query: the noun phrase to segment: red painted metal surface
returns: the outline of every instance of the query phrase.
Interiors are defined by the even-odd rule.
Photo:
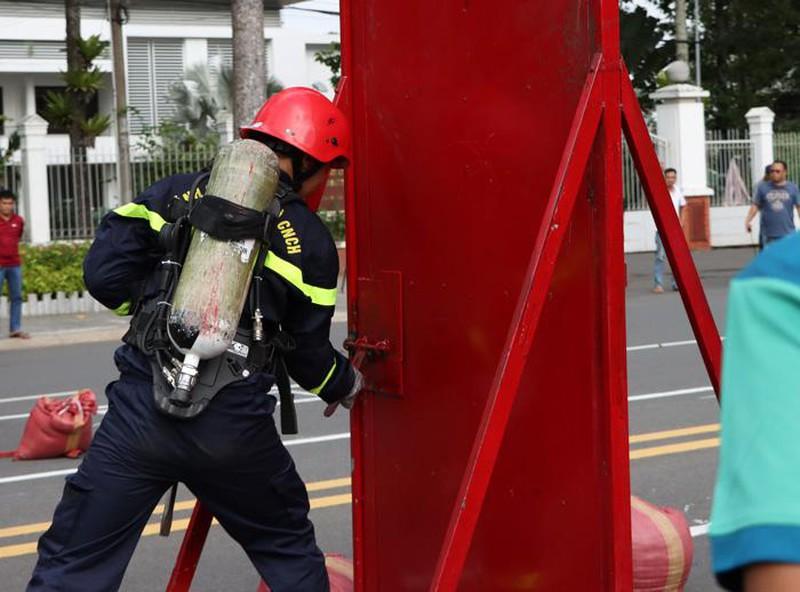
[[[431,590],[456,590],[491,479],[513,404],[518,393],[521,379],[546,300],[561,246],[565,236],[600,121],[601,109],[601,93],[596,74],[601,61],[597,58],[592,65],[567,142],[539,231],[509,333],[486,405],[483,417],[457,498]]]
[[[670,264],[680,288],[680,293],[717,398],[720,396],[720,381],[722,346],[720,336],[678,219],[675,214],[661,170],[633,88],[629,82],[622,86],[623,129],[658,230],[664,244]]]
[[[645,127],[619,55],[618,4],[607,0],[504,5],[501,11],[467,2],[391,6],[372,0],[344,1],[345,69],[354,84],[350,112],[355,125],[357,170],[348,187],[349,246],[348,261],[352,334],[381,338],[369,317],[377,318],[371,298],[361,299],[360,287],[384,272],[403,274],[404,398],[364,398],[353,423],[355,548],[358,590],[630,589],[631,568],[621,176],[621,104],[625,104],[626,129],[657,216],[663,217],[667,194],[655,195],[664,180],[651,146],[636,141]],[[664,231],[689,312],[715,386],[718,377],[717,334],[684,242],[668,228]],[[521,27],[537,28],[535,37],[516,38]],[[603,56],[596,75],[588,62],[598,52]],[[589,74],[583,102],[576,84]],[[547,194],[545,185],[555,177],[554,189]],[[398,35],[403,45],[385,43]]]
[[[166,589],[167,592],[189,592],[194,575],[212,522],[213,516],[199,501],[195,506],[172,573]]]
[[[361,301],[359,287],[387,272],[402,276],[403,397],[376,394],[361,401],[353,424],[355,548],[358,590],[426,590],[440,577],[440,589],[479,590],[624,590],[630,585],[630,543],[627,472],[627,444],[621,215],[619,200],[619,146],[601,153],[597,147],[619,140],[619,61],[597,81],[597,95],[585,103],[586,116],[575,118],[592,60],[601,49],[601,32],[616,27],[616,12],[593,1],[512,2],[499,7],[475,2],[403,3],[352,0],[343,3],[344,67],[352,83],[350,110],[355,130],[356,168],[348,186],[348,271],[352,334],[379,339],[367,310],[379,305]],[[594,140],[605,95],[612,97],[617,119]],[[530,306],[516,306],[523,292],[531,292]],[[581,165],[568,175],[562,163]],[[525,274],[528,261],[539,274]],[[561,159],[568,142],[576,146]]]
[[[598,400],[597,421],[606,421],[605,441],[600,444],[601,455],[607,458],[603,465],[608,487],[610,512],[605,515],[606,529],[612,533],[612,544],[605,548],[607,552],[606,562],[610,568],[608,587],[618,592],[628,591],[632,577],[631,527],[630,522],[630,483],[629,462],[625,303],[624,288],[627,284],[624,258],[622,161],[621,152],[621,114],[619,109],[621,86],[628,83],[620,53],[619,8],[617,1],[602,0],[600,33],[603,56],[602,77],[605,110],[594,160],[590,163],[589,182],[600,188],[597,206],[606,237],[599,245],[595,279],[600,289],[600,346],[601,390],[608,394]]]

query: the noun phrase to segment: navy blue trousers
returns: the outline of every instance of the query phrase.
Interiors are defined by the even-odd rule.
[[[106,388],[110,407],[77,473],[68,478],[50,528],[38,541],[38,561],[27,589],[31,592],[108,592],[118,590],[130,558],[155,506],[174,481],[182,482],[205,504],[226,531],[241,545],[258,571],[274,592],[327,592],[329,587],[322,554],[316,545],[313,527],[308,518],[309,496],[289,454],[281,442],[272,417],[274,399],[265,394],[270,382],[268,375],[252,378],[247,385],[227,388],[217,396],[200,416],[188,421],[175,420],[160,413],[155,406],[150,380],[144,373],[132,372],[126,366],[125,346],[115,355],[123,377]]]

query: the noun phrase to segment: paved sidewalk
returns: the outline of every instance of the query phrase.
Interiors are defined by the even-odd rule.
[[[0,352],[90,343],[108,341],[119,341],[127,330],[131,317],[120,317],[109,311],[107,312],[23,317],[23,330],[32,335],[30,340],[12,339],[8,337],[7,319],[0,320]],[[334,314],[334,322],[345,322],[347,316],[343,295]]]
[[[31,339],[27,340],[8,338],[8,326],[1,326],[0,341],[0,352],[47,347],[120,340],[128,326],[129,318],[117,316],[110,312],[36,316],[23,318],[23,330],[31,334]],[[7,323],[7,319],[3,319],[3,324]]]
[[[0,320],[0,352],[7,351],[120,340],[128,327],[129,317],[119,317],[109,312],[28,317],[23,318],[23,329],[31,334],[31,340],[8,339],[7,319]],[[752,248],[732,248],[693,252],[693,256],[706,288],[719,287],[727,284],[734,275],[756,255]],[[652,275],[653,253],[638,253],[626,255],[628,275],[628,294],[647,293],[652,286]],[[334,323],[346,321],[346,306],[344,294],[340,294],[334,316]]]

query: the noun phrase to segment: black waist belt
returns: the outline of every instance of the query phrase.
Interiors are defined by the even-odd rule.
[[[204,360],[199,364],[197,381],[191,392],[191,403],[185,407],[178,407],[171,402],[173,387],[165,377],[164,366],[166,352],[159,356],[150,357],[156,402],[160,410],[172,416],[187,419],[194,417],[203,411],[220,391],[237,382],[247,379],[252,373],[267,371],[274,375],[279,395],[280,405],[281,430],[283,434],[298,434],[296,410],[287,369],[281,353],[293,349],[293,341],[280,333],[266,344],[254,344],[251,340],[251,331],[240,328],[228,349],[221,355],[209,360]]]

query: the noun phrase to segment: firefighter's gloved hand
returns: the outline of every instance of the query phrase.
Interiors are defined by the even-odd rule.
[[[355,366],[351,366],[354,373],[354,380],[353,385],[348,395],[339,400],[328,405],[323,413],[325,417],[330,417],[335,412],[339,405],[347,409],[351,409],[358,395],[364,386],[364,380],[363,375]]]

